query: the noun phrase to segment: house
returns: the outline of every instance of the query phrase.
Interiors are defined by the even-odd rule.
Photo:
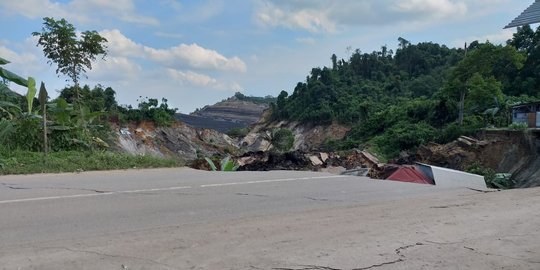
[[[540,102],[531,102],[533,103],[520,104],[512,107],[512,124],[518,124],[522,123],[526,124],[530,128],[540,128]]]
[[[526,124],[530,128],[540,128],[540,101],[531,103],[516,105],[512,107],[512,123],[517,124],[521,123]],[[510,28],[517,27],[525,25],[530,24],[540,23],[540,0],[534,0],[536,1],[526,9],[517,17],[504,28]]]

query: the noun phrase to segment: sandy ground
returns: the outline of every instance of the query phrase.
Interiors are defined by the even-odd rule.
[[[294,214],[261,216],[208,224],[167,227],[73,240],[64,240],[0,250],[0,269],[7,269],[355,269],[540,269],[540,188],[487,193],[461,190],[411,199],[402,199],[390,202],[312,210]]]

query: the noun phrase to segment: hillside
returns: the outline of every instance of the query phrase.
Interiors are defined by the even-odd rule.
[[[350,127],[350,131],[341,141],[329,140],[326,145],[331,149],[369,148],[376,153],[388,158],[395,158],[403,151],[415,152],[418,146],[430,142],[446,143],[456,139],[461,135],[469,135],[485,127],[506,127],[510,124],[509,109],[513,104],[539,99],[540,80],[532,71],[540,66],[540,48],[529,44],[526,40],[537,40],[540,36],[540,31],[533,32],[529,27],[523,27],[505,46],[475,41],[469,44],[466,49],[450,48],[444,45],[428,42],[413,44],[399,37],[399,48],[394,52],[383,45],[380,51],[364,53],[357,49],[348,59],[339,59],[333,54],[330,67],[313,67],[305,82],[298,82],[291,94],[283,90],[278,97],[270,121],[297,122],[316,125],[337,123]]]
[[[271,97],[258,98],[260,97],[247,97],[237,92],[235,95],[225,100],[219,102],[213,105],[206,106],[188,115],[184,114],[176,114],[176,118],[185,123],[194,127],[213,129],[222,132],[226,132],[233,128],[240,128],[245,127],[258,121],[265,110],[269,108],[269,103],[275,99]]]

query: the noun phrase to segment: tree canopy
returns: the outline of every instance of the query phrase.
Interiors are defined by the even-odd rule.
[[[81,76],[85,76],[86,71],[92,69],[92,63],[99,56],[105,57],[107,50],[106,44],[107,40],[95,31],[84,31],[78,37],[74,26],[64,19],[56,20],[53,18],[45,17],[41,32],[33,32],[32,35],[39,37],[37,46],[42,46],[44,54],[49,60],[49,64],[57,64],[56,73],[65,75],[74,83],[75,87],[78,87]]]

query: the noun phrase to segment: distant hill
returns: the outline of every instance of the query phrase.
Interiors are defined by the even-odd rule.
[[[188,115],[180,113],[176,115],[177,119],[193,127],[213,129],[222,132],[226,132],[234,128],[240,128],[245,127],[258,121],[265,109],[268,109],[271,102],[275,102],[275,98],[270,96],[264,97],[258,97],[246,96],[240,93],[237,93],[232,97],[212,105],[206,106]]]

